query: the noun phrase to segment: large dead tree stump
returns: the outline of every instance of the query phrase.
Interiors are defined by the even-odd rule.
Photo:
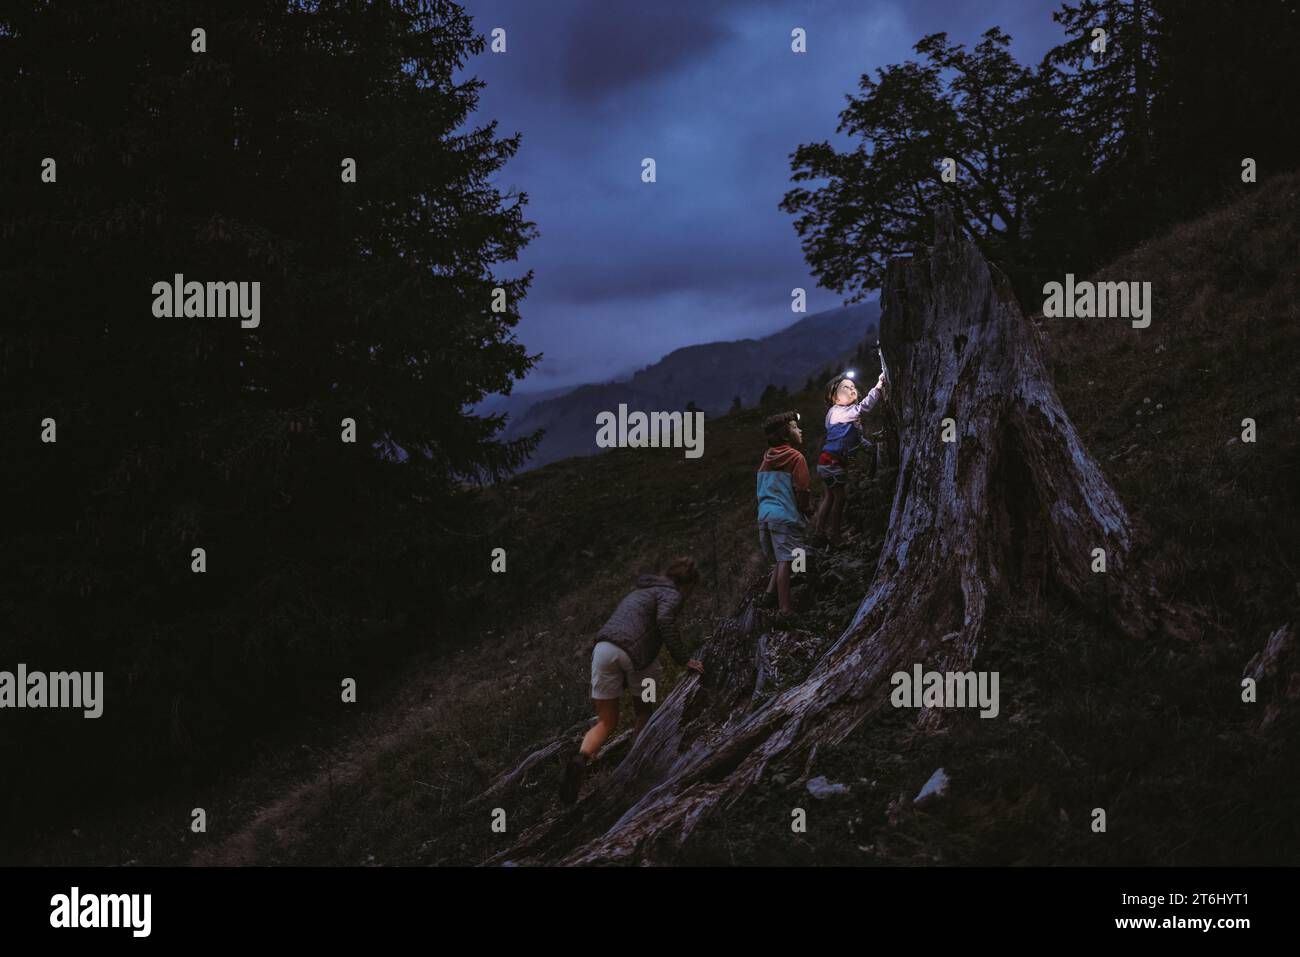
[[[721,626],[704,650],[705,678],[689,675],[671,692],[616,771],[584,800],[535,826],[495,862],[580,864],[669,861],[702,818],[736,801],[773,761],[798,762],[820,742],[837,743],[874,710],[889,706],[890,675],[919,663],[932,670],[968,670],[982,640],[991,597],[1033,601],[1045,588],[1139,639],[1162,628],[1186,638],[1189,618],[1160,604],[1137,565],[1138,533],[1113,489],[1082,443],[1055,393],[1035,329],[1022,315],[1009,283],[958,230],[950,211],[938,211],[934,247],[890,263],[882,293],[881,343],[890,375],[889,411],[899,427],[897,483],[886,537],[877,568],[853,619],[805,680],[767,699],[755,695],[755,651],[763,620],[753,609]],[[1105,549],[1106,573],[1093,572],[1094,549]],[[947,418],[956,441],[943,441]]]

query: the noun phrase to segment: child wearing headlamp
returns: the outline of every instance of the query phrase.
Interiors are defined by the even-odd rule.
[[[861,416],[874,410],[883,399],[886,391],[885,375],[882,371],[874,387],[860,401],[852,371],[834,377],[827,385],[828,410],[825,421],[826,437],[817,465],[817,472],[827,490],[814,517],[815,543],[838,544],[847,487],[847,462],[849,454],[863,444]]]
[[[766,592],[760,603],[766,608],[776,603],[780,615],[788,616],[792,611],[790,598],[792,564],[797,550],[801,549],[806,517],[810,514],[810,478],[807,462],[798,447],[803,444],[798,412],[788,411],[769,417],[763,424],[768,447],[757,471],[756,482],[758,531],[763,554],[773,565]]]

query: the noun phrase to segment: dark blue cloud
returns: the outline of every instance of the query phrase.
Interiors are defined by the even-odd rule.
[[[716,49],[732,35],[724,24],[712,19],[703,19],[687,7],[655,4],[589,3],[584,13],[572,22],[561,70],[566,91],[581,99],[611,97],[626,87],[681,68]]]
[[[791,323],[790,289],[807,288],[810,312],[841,304],[840,296],[814,285],[790,217],[777,208],[790,183],[789,155],[802,143],[827,140],[843,149],[852,143],[835,133],[839,113],[863,73],[916,56],[911,48],[924,34],[946,30],[952,40],[974,46],[983,30],[997,24],[1013,35],[1013,53],[1033,63],[1061,36],[1051,17],[1055,0],[929,0],[550,0],[469,0],[465,5],[480,33],[506,28],[509,52],[472,57],[462,72],[485,80],[475,125],[497,118],[501,134],[523,132],[521,150],[496,178],[500,188],[527,191],[540,236],[522,253],[516,272],[532,268],[536,276],[517,331],[523,344],[547,357],[522,388],[526,390],[603,379],[689,343],[767,334]],[[807,30],[808,54],[790,53],[790,31],[797,26]],[[642,158],[655,158],[658,182],[640,182]]]

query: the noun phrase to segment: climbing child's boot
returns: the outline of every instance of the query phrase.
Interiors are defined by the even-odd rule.
[[[567,804],[574,804],[577,800],[589,760],[588,756],[579,750],[566,764],[560,790],[560,800]]]

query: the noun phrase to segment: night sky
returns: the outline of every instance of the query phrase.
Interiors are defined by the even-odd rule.
[[[998,24],[1012,36],[1012,54],[1033,64],[1063,36],[1051,17],[1055,0],[652,0],[464,0],[478,33],[506,28],[508,52],[473,56],[456,78],[475,76],[485,81],[473,127],[497,120],[499,136],[522,132],[522,147],[494,180],[501,189],[527,192],[526,216],[540,233],[516,262],[497,267],[501,276],[536,270],[516,334],[529,351],[546,356],[518,389],[529,391],[617,378],[687,344],[767,335],[800,318],[790,312],[790,289],[800,285],[809,292],[808,313],[841,305],[840,296],[818,287],[804,261],[792,217],[777,208],[790,183],[790,156],[801,143],[827,140],[843,151],[855,142],[835,133],[839,113],[864,72],[916,57],[911,48],[925,34],[941,31],[972,48],[986,28]],[[798,25],[808,31],[807,54],[790,52],[791,30]],[[658,183],[641,183],[641,159],[656,159]]]

